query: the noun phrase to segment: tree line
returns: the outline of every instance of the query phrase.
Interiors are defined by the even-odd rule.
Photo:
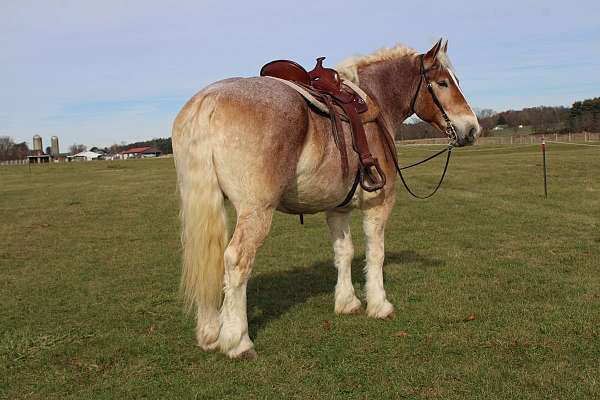
[[[600,132],[600,97],[575,102],[571,108],[569,114],[569,128],[573,131],[579,131]]]
[[[133,147],[153,147],[157,148],[164,154],[172,154],[172,149],[171,138],[156,138],[151,140],[129,143],[114,144],[108,147],[93,147],[89,150],[97,152],[103,152],[107,154],[115,154]],[[30,153],[30,148],[26,142],[17,143],[9,136],[0,136],[0,161],[19,160],[26,159]],[[73,144],[69,146],[69,154],[76,154],[87,150],[87,146],[80,144]],[[46,153],[50,154],[50,147],[46,147]]]
[[[557,133],[580,132],[584,131],[591,132],[600,132],[600,97],[576,102],[571,107],[557,106],[558,107],[543,106],[527,108],[520,110],[510,110],[497,113],[488,109],[476,111],[482,131],[482,136],[490,135],[495,127],[517,128],[521,126],[529,126],[533,134],[550,132]],[[396,139],[403,140],[437,137],[444,137],[444,134],[426,123],[421,121],[416,123],[404,123],[396,134]]]
[[[101,148],[99,147],[92,147],[91,150],[101,151],[108,154],[116,154],[122,151],[126,150],[130,148],[143,147],[152,147],[156,148],[160,150],[162,154],[172,154],[172,149],[171,138],[155,138],[150,140],[144,141],[129,143],[122,142],[121,144],[114,144],[108,147]]]
[[[139,147],[153,147],[158,149],[164,154],[172,154],[172,148],[171,137],[167,138],[155,138],[151,140],[131,143],[126,145],[122,145],[118,146],[120,151],[127,150],[128,148]]]
[[[11,137],[7,136],[0,136],[0,161],[21,160],[27,158],[29,152],[29,148],[26,142],[16,143],[14,141]]]

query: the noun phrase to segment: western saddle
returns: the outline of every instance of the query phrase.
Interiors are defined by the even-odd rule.
[[[341,155],[343,176],[348,176],[348,161],[343,130],[341,120],[349,122],[351,133],[353,149],[358,155],[360,164],[352,190],[340,206],[346,205],[351,199],[358,181],[364,190],[371,192],[381,189],[385,185],[386,179],[377,159],[373,157],[369,149],[362,121],[360,115],[368,110],[367,104],[360,95],[350,87],[342,82],[337,71],[333,69],[323,67],[323,61],[326,57],[319,57],[314,69],[308,72],[296,62],[287,60],[277,60],[267,63],[261,68],[260,76],[267,76],[289,81],[299,85],[313,96],[325,103],[328,109],[331,120],[333,137]]]

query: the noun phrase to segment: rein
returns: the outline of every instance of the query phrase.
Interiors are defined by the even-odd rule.
[[[388,150],[392,156],[395,168],[405,188],[409,194],[418,199],[426,199],[433,196],[441,187],[447,171],[453,147],[457,140],[456,130],[435,92],[431,83],[427,76],[427,70],[424,65],[424,55],[420,54],[420,79],[415,93],[411,101],[410,108],[413,114],[415,113],[414,106],[419,94],[423,80],[435,104],[441,113],[446,123],[446,127],[445,132],[449,140],[448,146],[444,149],[420,161],[404,167],[400,167],[398,163],[395,145],[393,138],[380,116],[376,121],[382,130]],[[424,163],[437,157],[447,152],[445,165],[439,181],[433,191],[427,195],[423,196],[415,194],[408,185],[402,173],[402,171]]]
[[[420,161],[414,163],[407,166],[401,167],[398,162],[393,136],[390,133],[380,115],[378,116],[375,121],[382,131],[382,132],[386,146],[391,156],[396,170],[406,190],[414,197],[418,199],[426,199],[433,196],[438,191],[442,184],[447,171],[453,147],[450,143],[446,148]],[[419,165],[431,160],[445,153],[447,152],[447,156],[444,168],[441,177],[433,191],[427,195],[423,196],[415,194],[408,185],[402,173],[402,171]],[[337,207],[344,207],[351,201],[357,188],[360,176],[360,169],[359,169],[351,189],[348,193],[345,198]],[[300,221],[303,221],[302,216]]]
[[[376,121],[380,128],[382,129],[385,143],[387,148],[391,155],[396,170],[406,190],[414,197],[418,199],[426,199],[433,196],[438,191],[442,184],[447,171],[453,147],[450,143],[446,148],[430,156],[425,159],[404,167],[399,166],[394,142],[390,133],[381,117],[377,117]],[[401,171],[424,163],[437,157],[447,152],[446,162],[441,176],[436,186],[432,192],[427,195],[423,196],[415,194],[408,185]]]
[[[424,54],[420,54],[420,79],[415,93],[411,101],[410,109],[414,115],[415,113],[414,107],[424,80],[434,103],[441,113],[446,123],[446,128],[444,132],[447,136],[449,140],[448,146],[444,149],[422,160],[407,166],[401,167],[398,162],[394,139],[380,115],[376,118],[376,122],[383,132],[384,139],[386,146],[392,157],[396,171],[409,194],[418,199],[426,199],[432,197],[440,188],[445,178],[453,148],[457,141],[457,135],[456,130],[439,99],[433,90],[433,86],[427,75],[428,70],[424,67]],[[401,171],[420,165],[437,157],[445,153],[447,153],[444,169],[436,186],[432,192],[424,196],[417,195],[408,185]],[[344,207],[350,202],[356,190],[360,175],[360,168],[350,191],[342,202],[336,207]]]
[[[400,168],[396,162],[395,166],[397,171],[406,190],[414,197],[420,199],[426,199],[433,196],[438,190],[441,186],[446,174],[448,167],[453,146],[449,145],[447,148],[424,160],[415,164],[402,168]],[[443,172],[437,185],[433,191],[429,194],[425,196],[421,196],[417,195],[409,188],[401,171],[403,170],[422,163],[434,158],[444,153],[447,152],[447,156]]]

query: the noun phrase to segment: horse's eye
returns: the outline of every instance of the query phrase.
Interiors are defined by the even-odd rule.
[[[440,80],[442,81],[437,81],[437,84],[440,86],[444,87],[448,87],[448,82],[444,80]]]

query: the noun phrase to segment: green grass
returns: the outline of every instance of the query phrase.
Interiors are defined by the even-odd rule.
[[[181,398],[365,398],[594,399],[600,395],[600,148],[549,145],[549,199],[544,200],[539,147],[480,146],[455,151],[448,178],[438,195],[427,201],[411,200],[402,188],[386,232],[386,290],[397,311],[396,320],[384,322],[357,316],[334,316],[333,307],[334,270],[328,232],[322,215],[307,216],[303,227],[295,216],[276,214],[271,235],[258,255],[248,292],[250,332],[260,356],[257,361],[232,361],[219,354],[201,352],[194,344],[193,322],[183,316],[177,294],[180,258],[177,197],[172,159],[67,164],[36,167],[0,167],[0,398],[64,399]],[[421,194],[436,181],[443,160],[437,159],[406,174]],[[358,212],[352,220],[356,251],[353,275],[358,294],[362,294],[364,249]],[[401,149],[400,160],[405,164],[431,153],[429,147]]]

